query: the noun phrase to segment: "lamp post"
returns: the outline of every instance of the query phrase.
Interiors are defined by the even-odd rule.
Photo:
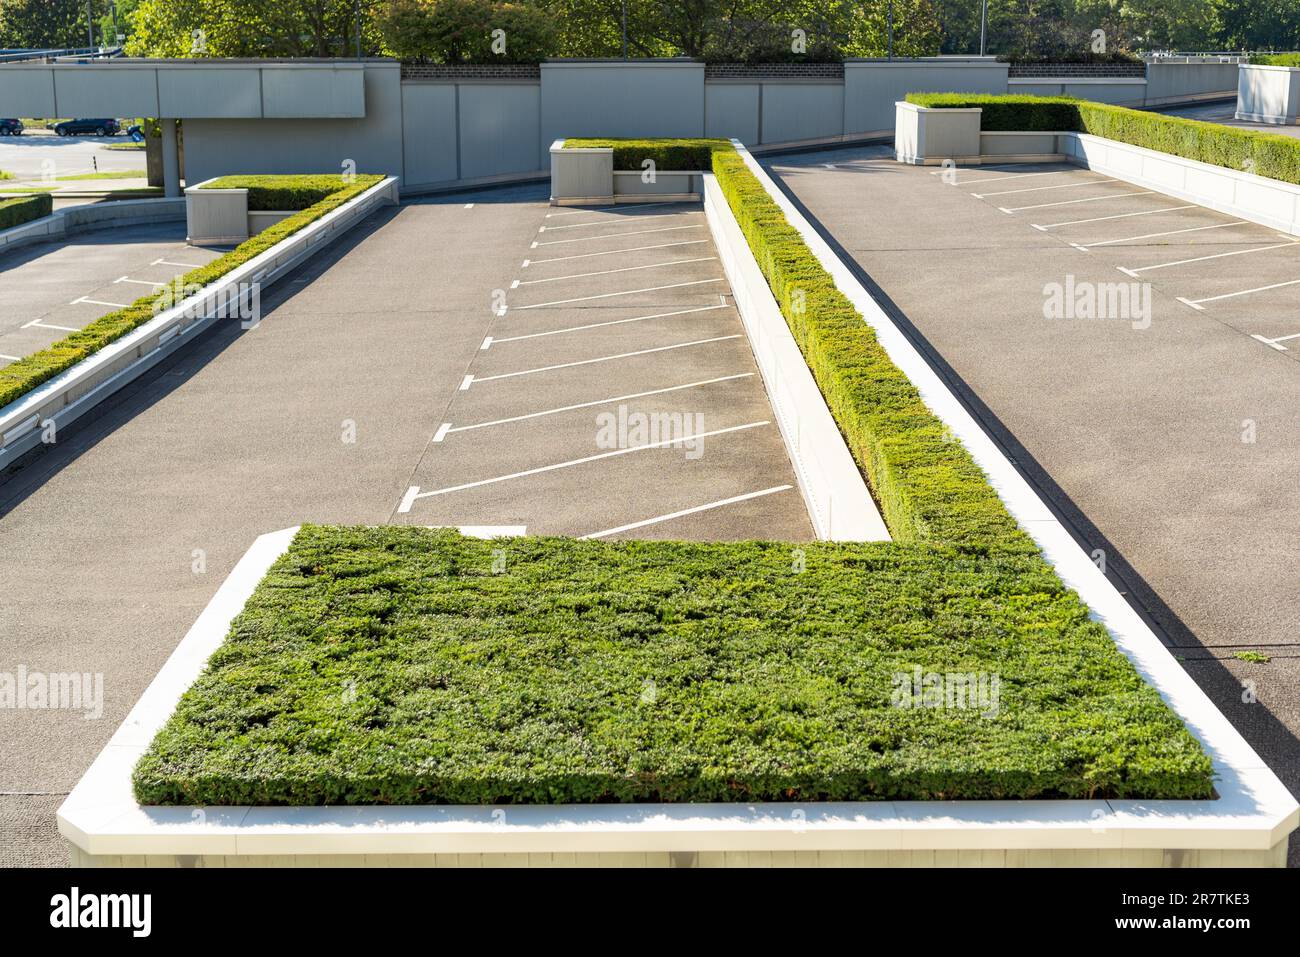
[[[354,11],[355,9],[356,33],[356,55],[357,59],[362,59],[362,33],[361,4],[360,0],[355,0]]]
[[[887,22],[888,26],[887,47],[887,59],[892,60],[893,53],[894,33],[893,10],[893,0],[889,0],[888,7],[888,18]]]
[[[627,0],[622,0],[621,17],[622,55],[624,61],[628,59],[627,17]]]
[[[980,51],[980,56],[986,56],[987,12],[987,6],[988,0],[982,0],[981,5]]]
[[[93,15],[92,8],[92,0],[87,0],[87,15],[88,37],[88,48],[92,53],[94,49]]]

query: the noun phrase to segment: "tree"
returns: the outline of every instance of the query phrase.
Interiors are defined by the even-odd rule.
[[[0,48],[37,49],[84,47],[87,43],[86,3],[82,0],[0,0]]]
[[[378,24],[386,49],[405,60],[430,60],[447,63],[535,62],[550,54],[556,27],[543,9],[523,4],[482,0],[387,0],[379,9]]]
[[[126,50],[132,55],[155,56],[284,57],[334,57],[355,55],[356,38],[355,0],[141,0],[133,18],[134,32]],[[363,53],[377,53],[380,44],[373,13],[378,0],[361,0]]]

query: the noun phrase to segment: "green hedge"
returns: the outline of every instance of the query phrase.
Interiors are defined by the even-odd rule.
[[[231,631],[133,771],[134,796],[143,804],[247,805],[429,804],[1073,798],[1209,798],[1212,766],[1198,744],[1048,567],[1033,555],[968,556],[922,544],[803,544],[803,568],[793,567],[789,543],[600,542],[538,537],[485,541],[419,527],[335,528],[305,526],[235,619]],[[961,707],[896,707],[896,681],[924,674],[984,676],[986,696]]]
[[[1295,67],[1300,67],[1300,53],[1290,53],[1260,54],[1251,57],[1250,64],[1263,65]]]
[[[712,153],[719,149],[732,149],[727,139],[648,139],[588,138],[565,140],[565,148],[613,147],[614,169],[624,171],[642,171],[645,158],[653,160],[657,171],[707,171],[711,169]]]
[[[14,401],[155,317],[159,308],[172,294],[170,287],[161,292],[148,294],[126,307],[109,313],[41,350],[0,369],[0,408]],[[178,281],[184,286],[205,286],[220,278],[312,222],[373,186],[384,178],[376,175],[357,176],[354,183],[343,187],[306,209],[277,223],[206,265],[185,273]]]
[[[0,229],[9,229],[52,214],[53,202],[51,195],[46,193],[22,197],[5,199],[0,198]]]
[[[1006,96],[954,94],[908,94],[907,101],[926,107],[979,107],[983,109],[982,129],[991,131],[1014,130],[1053,130],[1082,132],[1165,153],[1234,170],[1248,170],[1260,176],[1300,185],[1300,140],[1291,137],[1063,97]]]
[[[248,190],[248,207],[250,211],[292,211],[305,210],[352,184],[340,174],[309,174],[305,175],[237,175],[222,177],[204,185],[204,189],[227,189],[242,188]]]

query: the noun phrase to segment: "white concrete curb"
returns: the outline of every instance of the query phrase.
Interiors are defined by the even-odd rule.
[[[6,406],[0,408],[0,469],[39,443],[48,421],[59,430],[219,320],[220,307],[241,284],[267,287],[381,206],[397,202],[397,179],[390,177],[270,248],[123,337]]]
[[[0,231],[0,254],[35,244],[51,241],[95,229],[180,221],[185,219],[185,200],[178,198],[122,200],[75,206],[56,211],[48,216]]]
[[[704,174],[705,213],[752,350],[761,373],[815,531],[819,540],[844,541],[885,541],[891,538],[862,476],[826,404],[735,217],[712,172]]]

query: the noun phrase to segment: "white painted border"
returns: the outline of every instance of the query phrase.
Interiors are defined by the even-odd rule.
[[[1204,801],[1095,800],[1091,801],[886,802],[401,807],[141,807],[131,798],[130,771],[191,684],[268,567],[287,549],[295,529],[260,537],[239,564],[57,813],[61,835],[90,855],[264,855],[486,853],[693,850],[1207,849],[1265,851],[1275,848],[1300,822],[1300,806],[1110,583],[893,322],[740,143],[735,143],[745,161],[878,336],[888,355],[915,384],[929,407],[960,438],[1023,527],[1031,534],[1066,585],[1075,589],[1142,675],[1185,722],[1213,759],[1220,799]]]
[[[26,422],[35,416],[37,422],[51,420],[61,429],[218,321],[215,308],[224,291],[245,282],[269,286],[382,205],[398,202],[397,178],[389,177],[284,239],[170,309],[0,409],[0,469],[40,443],[42,429],[26,428]]]
[[[841,434],[714,174],[704,173],[704,209],[719,256],[794,469],[818,539],[836,541],[883,541],[891,539],[863,478]]]

